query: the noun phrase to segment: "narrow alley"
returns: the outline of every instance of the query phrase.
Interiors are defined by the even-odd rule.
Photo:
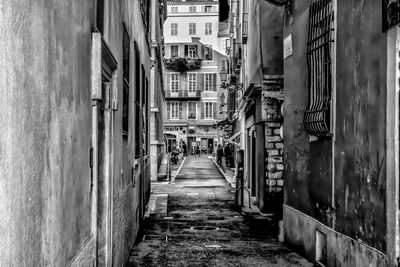
[[[0,6],[0,267],[39,267],[211,266],[245,266],[400,267],[400,0],[67,0],[2,0]]]
[[[209,156],[196,157],[190,156],[184,160],[182,167],[171,184],[161,183],[155,183],[152,187],[152,194],[149,206],[151,210],[145,220],[140,240],[131,252],[128,266],[311,266],[313,265],[277,241],[278,228],[276,223],[271,216],[254,213],[246,214],[239,212],[234,203],[234,190],[226,181]]]

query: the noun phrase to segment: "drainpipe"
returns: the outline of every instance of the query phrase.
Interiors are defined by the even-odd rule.
[[[92,167],[92,199],[91,222],[91,231],[93,236],[95,240],[95,244],[96,258],[97,260],[97,223],[98,201],[98,165],[99,167],[98,158],[98,109],[98,101],[102,99],[102,95],[101,66],[101,46],[102,42],[100,33],[92,33],[92,40],[91,63],[91,88],[92,110],[92,158],[93,162]]]

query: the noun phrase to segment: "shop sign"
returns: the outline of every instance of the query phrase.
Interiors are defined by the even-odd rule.
[[[284,50],[283,48],[284,55],[284,59],[288,58],[288,57],[292,56],[293,52],[292,43],[292,34],[291,34],[285,38],[284,41]]]

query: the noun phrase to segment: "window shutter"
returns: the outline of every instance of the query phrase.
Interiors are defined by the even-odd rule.
[[[179,105],[179,113],[178,118],[181,119],[182,119],[182,102],[181,102],[177,105]]]
[[[184,48],[184,56],[187,57],[188,57],[188,45],[185,45]]]
[[[168,119],[171,118],[170,111],[170,107],[171,103],[168,102],[167,105],[167,116],[166,116]]]
[[[213,81],[212,82],[212,87],[213,89],[211,90],[216,91],[217,91],[217,75],[214,73],[212,76]]]
[[[166,74],[165,83],[167,90],[168,90],[172,89],[170,87],[170,74]]]
[[[217,117],[217,103],[212,103],[213,113],[213,119],[216,119]]]
[[[201,119],[204,119],[205,103],[201,102],[201,103],[200,107],[201,105],[200,109],[201,115]]]
[[[201,48],[201,58],[204,59],[205,59],[205,50],[204,45],[200,44]]]
[[[197,77],[197,88],[200,92],[204,90],[204,74],[198,74]]]

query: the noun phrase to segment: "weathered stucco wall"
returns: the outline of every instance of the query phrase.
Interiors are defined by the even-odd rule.
[[[143,191],[147,188],[150,181],[149,172],[144,168],[149,164],[148,160],[146,166],[141,166],[142,160],[135,160],[135,140],[134,136],[135,130],[140,125],[135,121],[134,104],[129,105],[129,136],[122,137],[122,122],[123,74],[122,53],[123,23],[126,25],[129,35],[131,43],[130,48],[130,80],[129,103],[135,102],[135,70],[136,72],[135,55],[136,52],[134,44],[136,42],[140,55],[140,61],[144,68],[146,77],[150,82],[150,50],[145,35],[145,31],[139,1],[107,1],[104,33],[104,37],[118,63],[118,90],[119,108],[114,114],[114,161],[113,184],[113,196],[114,200],[113,213],[113,266],[120,266],[124,264],[129,255],[129,250],[134,243],[138,232],[140,219],[142,198],[146,195]],[[147,119],[145,123],[150,123]]]
[[[372,0],[362,1],[351,1],[339,0],[337,14],[337,41],[336,64],[337,68],[336,79],[336,94],[334,155],[332,153],[332,140],[311,142],[302,124],[304,112],[307,106],[308,90],[308,74],[306,56],[306,48],[308,28],[308,9],[310,1],[295,2],[292,21],[288,16],[285,29],[285,37],[292,33],[293,47],[293,55],[285,59],[285,120],[284,124],[285,160],[285,203],[324,224],[345,235],[385,252],[385,236],[386,232],[385,213],[385,188],[386,174],[385,170],[386,100],[386,36],[381,29],[381,2]],[[334,157],[334,168],[331,162]],[[335,209],[330,208],[334,205]]]
[[[306,50],[308,26],[308,8],[311,0],[296,2],[293,8],[293,24],[289,24],[289,20],[287,17],[284,32],[284,37],[292,34],[293,55],[284,60],[284,146],[284,151],[285,203],[290,206],[310,215],[314,215],[310,193],[309,184],[310,180],[308,171],[310,162],[310,157],[309,136],[304,129],[303,122],[304,111],[306,110],[308,99],[308,75],[306,54]]]
[[[2,111],[0,115],[0,224],[0,266],[91,266],[95,258],[96,239],[91,233],[91,178],[89,150],[92,145],[91,60],[91,36],[93,29],[94,1],[53,1],[9,1],[0,3],[0,30],[3,36],[0,40],[0,92],[3,96],[0,100]],[[131,71],[130,103],[134,103],[134,41],[138,45],[145,74],[149,81],[150,53],[145,37],[139,1],[105,1],[105,15],[104,38],[117,62],[119,109],[114,112],[113,195],[114,199],[113,220],[113,264],[118,267],[124,264],[138,231],[141,212],[146,203],[142,198],[149,194],[149,169],[146,161],[139,161],[139,165],[134,165],[134,132],[136,125],[134,119],[134,108],[130,105],[130,134],[124,141],[122,135],[122,36],[123,22],[127,25],[131,40]],[[131,170],[136,167],[133,180]]]
[[[386,231],[385,214],[385,194],[386,172],[385,168],[386,102],[386,34],[382,32],[381,23],[382,19],[381,2],[372,0],[362,1],[352,1],[338,0],[337,75],[337,109],[335,166],[336,230],[357,239],[365,242],[381,251],[385,251],[385,235]]]
[[[0,39],[0,104],[2,108],[0,115],[0,224],[0,266],[67,266],[90,235],[90,210],[91,188],[89,160],[89,150],[91,143],[90,63],[92,1],[55,1],[4,1],[0,3],[0,31],[2,35]]]

